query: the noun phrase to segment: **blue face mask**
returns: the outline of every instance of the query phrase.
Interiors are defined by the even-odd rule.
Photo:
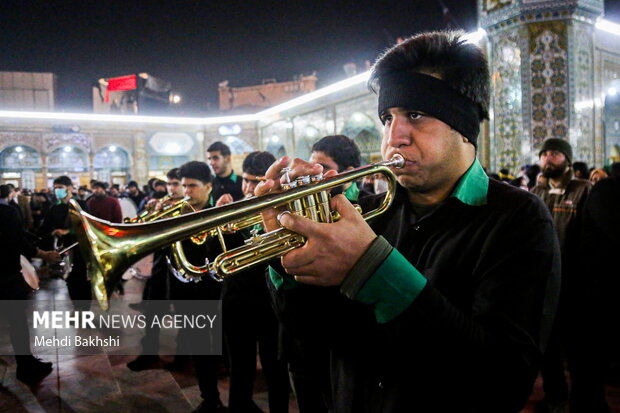
[[[58,200],[64,199],[67,195],[67,190],[64,188],[56,188],[55,187],[54,192]]]

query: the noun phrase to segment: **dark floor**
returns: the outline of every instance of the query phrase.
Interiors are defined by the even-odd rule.
[[[190,365],[181,372],[171,372],[161,367],[139,372],[130,371],[125,364],[134,357],[110,354],[88,355],[55,355],[43,357],[54,364],[54,371],[39,384],[32,388],[15,379],[15,362],[13,356],[0,356],[0,412],[21,413],[98,413],[103,412],[126,413],[188,413],[200,403],[199,391]],[[64,282],[59,280],[49,281],[43,280],[41,289],[34,295],[37,300],[54,298],[60,300],[68,298]],[[254,397],[256,404],[267,413],[267,391],[259,366]],[[126,282],[124,299],[131,302],[139,302],[144,281],[133,279]],[[607,394],[613,413],[620,413],[620,386],[609,386]],[[541,383],[538,379],[527,407],[520,413],[530,413],[542,396]],[[219,382],[222,401],[226,402],[228,395],[228,380],[224,373]],[[7,337],[0,337],[0,354],[11,353]],[[290,413],[299,413],[294,398],[291,394]],[[168,362],[172,358],[168,356],[163,359]]]

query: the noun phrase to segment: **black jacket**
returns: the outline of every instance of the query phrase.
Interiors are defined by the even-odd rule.
[[[28,242],[26,237],[18,211],[12,206],[4,204],[0,204],[0,261],[2,268],[0,274],[0,278],[4,278],[9,275],[20,274],[21,270],[20,255],[23,255],[28,258],[32,258],[37,252],[37,248]]]
[[[242,200],[244,196],[242,189],[242,178],[234,173],[234,170],[229,177],[222,177],[216,176],[213,180],[212,198],[214,203],[219,199],[222,195],[227,193],[231,195],[234,201]]]
[[[412,225],[406,190],[400,189],[390,210],[374,220],[371,225],[375,232],[384,236],[429,281],[421,293],[405,311],[387,323],[379,324],[371,307],[348,299],[336,288],[325,288],[302,285],[272,291],[279,314],[289,333],[301,340],[331,348],[331,381],[333,396],[333,411],[338,413],[381,412],[517,412],[522,409],[531,392],[556,308],[559,289],[559,249],[551,218],[543,203],[533,194],[490,179],[486,205],[470,206],[450,197],[432,213]],[[381,197],[370,197],[362,205],[365,211],[379,202]]]
[[[48,210],[38,231],[38,234],[42,239],[41,245],[43,250],[53,250],[53,239],[52,232],[57,229],[70,229],[70,222],[68,213],[69,209],[69,205],[61,202],[54,205]],[[65,236],[59,237],[63,246],[69,246],[77,240],[74,234],[69,233]],[[89,213],[86,201],[75,199],[83,210],[84,211]]]

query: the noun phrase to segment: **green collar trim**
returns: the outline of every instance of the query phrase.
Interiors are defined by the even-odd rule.
[[[475,206],[485,205],[487,202],[487,197],[489,185],[489,179],[477,158],[476,159],[467,171],[461,178],[451,196],[458,199],[463,203],[468,205]]]
[[[235,174],[234,169],[229,177],[234,183],[236,183],[238,179],[238,176]]]
[[[344,194],[346,198],[350,201],[354,202],[358,201],[360,192],[358,185],[355,182],[351,184],[351,185],[345,192]]]

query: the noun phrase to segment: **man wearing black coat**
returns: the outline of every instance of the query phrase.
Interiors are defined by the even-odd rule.
[[[385,160],[401,157],[400,168],[393,167],[399,186],[391,208],[368,224],[342,195],[332,198],[332,206],[342,217],[337,223],[322,224],[282,211],[262,213],[268,231],[281,225],[308,238],[305,245],[287,254],[270,269],[274,296],[280,316],[290,332],[301,340],[312,337],[329,346],[334,413],[449,412],[518,412],[525,406],[538,371],[557,304],[559,285],[559,249],[550,214],[536,195],[489,179],[476,157],[477,141],[481,122],[488,116],[490,81],[487,63],[481,50],[454,32],[420,33],[394,46],[379,58],[372,71],[370,85],[378,94],[378,112],[385,129],[381,152]],[[291,161],[285,157],[268,169],[267,180],[256,189],[257,196],[281,189],[281,170]],[[323,167],[295,159],[289,177],[318,174]],[[362,206],[366,211],[379,203],[371,197]]]
[[[9,195],[12,189],[6,185],[0,185],[0,260],[2,267],[0,274],[0,313],[8,320],[12,347],[16,356],[17,370],[16,375],[19,380],[26,382],[34,382],[40,380],[52,371],[52,363],[42,361],[32,355],[30,348],[30,337],[26,313],[26,300],[30,290],[21,273],[20,254],[27,258],[38,257],[50,263],[60,262],[60,253],[53,251],[43,251],[32,245],[27,241],[19,213],[8,203]]]
[[[38,232],[39,235],[43,240],[44,245],[50,248],[55,237],[59,238],[59,243],[64,247],[69,247],[77,241],[75,235],[70,233],[69,208],[69,202],[73,197],[74,186],[71,180],[68,176],[58,176],[53,182],[55,195],[57,199],[57,204],[51,207],[48,211]],[[88,279],[86,265],[78,248],[74,248],[68,253],[72,254],[72,265],[71,270],[66,280],[69,295],[77,310],[86,310],[90,308],[90,303],[92,295],[90,283]],[[87,202],[76,199],[82,209],[86,212],[88,212]]]

